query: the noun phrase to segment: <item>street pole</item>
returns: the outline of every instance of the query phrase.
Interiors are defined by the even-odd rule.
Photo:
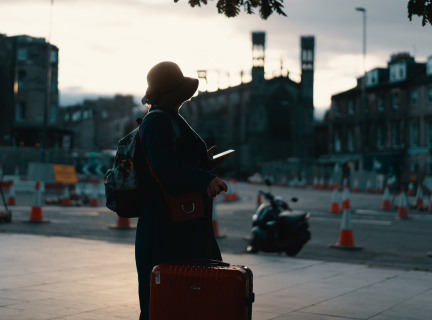
[[[42,139],[41,144],[42,162],[46,162],[46,151],[48,148],[47,144],[48,128],[48,120],[50,107],[51,79],[51,46],[50,42],[51,32],[52,21],[53,1],[55,0],[51,0],[51,9],[50,16],[49,31],[47,39],[47,55],[46,59],[47,63],[46,89],[46,96],[43,117]]]
[[[362,166],[364,171],[366,153],[366,135],[367,137],[366,128],[366,122],[367,112],[366,107],[367,103],[366,88],[366,8],[356,8],[356,11],[363,12],[363,70],[362,93],[362,107],[363,111],[362,124],[362,159],[363,163]]]

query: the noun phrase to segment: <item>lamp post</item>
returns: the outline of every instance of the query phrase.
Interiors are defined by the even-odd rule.
[[[366,112],[367,114],[366,106],[367,102],[366,91],[366,39],[366,9],[359,7],[355,10],[363,13],[363,70],[362,93],[362,105],[363,109],[362,128],[362,159],[363,163],[362,166],[364,171],[366,151]]]

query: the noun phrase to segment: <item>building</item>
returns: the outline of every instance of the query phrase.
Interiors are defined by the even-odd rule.
[[[42,142],[44,115],[45,110],[47,117],[47,147],[61,147],[64,136],[71,133],[58,125],[58,55],[59,49],[55,46],[47,43],[44,38],[36,38],[25,35],[9,37],[0,33],[0,145],[5,146],[39,147]],[[49,81],[49,107],[46,111],[47,102],[48,82]],[[51,77],[48,81],[48,62],[51,68]]]
[[[266,80],[264,67],[265,59],[265,32],[252,32],[252,81],[224,89],[220,89],[214,92],[201,92],[188,103],[181,108],[181,113],[203,138],[208,146],[217,145],[220,152],[234,148],[236,152],[226,159],[224,167],[238,174],[248,174],[259,170],[262,162],[295,157],[300,158],[309,158],[314,156],[313,135],[313,110],[314,52],[315,41],[313,36],[305,36],[300,38],[301,52],[301,82],[296,82],[285,76],[281,75]],[[200,71],[199,75],[205,76],[205,71]]]
[[[134,110],[136,106],[131,95],[117,95],[112,98],[101,98],[93,100],[85,100],[82,104],[66,107],[60,109],[60,116],[63,127],[73,132],[73,138],[70,144],[70,148],[78,149],[101,150],[116,149],[118,141],[137,126],[134,120]]]
[[[329,154],[321,157],[321,160],[330,160],[344,162],[353,160],[357,169],[374,170],[397,173],[404,171],[432,174],[432,158],[431,154],[432,138],[432,55],[425,64],[416,62],[414,58],[406,53],[391,55],[387,68],[376,68],[366,73],[365,91],[366,89],[365,109],[362,105],[362,85],[363,77],[359,78],[357,86],[344,92],[333,95],[331,105],[326,122],[328,126],[328,146]]]

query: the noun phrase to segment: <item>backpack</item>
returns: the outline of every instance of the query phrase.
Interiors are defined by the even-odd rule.
[[[137,118],[137,122],[139,126],[123,138],[118,141],[115,160],[112,168],[107,171],[104,182],[105,188],[106,206],[111,210],[117,213],[118,216],[124,218],[134,218],[139,216],[146,203],[150,189],[155,184],[153,179],[146,181],[143,165],[144,161],[139,132],[141,124],[145,118],[155,113],[161,113],[165,115],[170,119],[173,129],[173,140],[175,149],[177,149],[180,141],[180,129],[176,120],[170,114],[159,109],[157,109],[148,113],[144,118]]]

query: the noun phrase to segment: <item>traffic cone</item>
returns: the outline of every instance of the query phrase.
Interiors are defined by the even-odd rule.
[[[116,225],[110,225],[109,228],[112,229],[134,229],[137,227],[130,224],[130,220],[129,218],[125,218],[119,217],[118,216]]]
[[[415,204],[416,208],[422,207],[423,205],[423,192],[422,185],[420,182],[418,185],[416,197]]]
[[[371,193],[372,191],[372,189],[370,177],[368,177],[367,180],[366,189],[366,193]]]
[[[16,196],[14,182],[12,179],[9,189],[8,198],[7,200],[7,204],[11,206],[16,205]]]
[[[256,208],[257,210],[262,203],[262,198],[260,193],[257,194],[256,204]]]
[[[213,198],[213,213],[212,218],[213,226],[215,237],[220,239],[226,237],[226,235],[225,234],[221,234],[219,229],[218,222],[218,218],[216,209],[215,198]]]
[[[90,206],[94,207],[98,207],[98,197],[97,182],[94,182],[93,185],[92,195],[90,199]]]
[[[302,175],[302,180],[301,178],[300,186],[301,188],[305,188],[307,187],[307,183],[305,175]]]
[[[338,185],[336,181],[333,186],[332,199],[332,200],[329,212],[332,213],[340,213],[339,195],[338,192]]]
[[[319,180],[318,190],[319,189],[324,189],[324,178],[322,175]]]
[[[17,165],[16,164],[14,174],[15,176],[19,176],[19,166]]]
[[[355,245],[354,241],[352,224],[351,219],[351,210],[347,207],[345,202],[343,208],[343,212],[340,230],[339,238],[337,243],[333,245],[330,245],[331,248],[351,250],[359,250],[363,248]]]
[[[359,192],[359,190],[358,177],[356,176],[354,180],[353,190],[351,191],[355,192]]]
[[[414,186],[412,182],[410,182],[408,186],[408,189],[407,194],[410,195],[414,195],[415,191],[414,193]]]
[[[280,184],[282,186],[287,186],[288,184],[287,178],[286,174],[282,174]]]
[[[333,186],[333,182],[334,184],[333,180],[333,176],[330,176],[328,184],[328,190],[332,190]]]
[[[342,187],[343,185],[343,187],[348,184],[348,179],[345,175],[344,177]]]
[[[36,182],[35,189],[34,204],[31,208],[31,210],[29,220],[23,220],[23,222],[40,223],[46,223],[50,221],[48,220],[44,220],[41,205],[41,197],[40,182],[38,179]]]
[[[347,184],[345,184],[343,188],[342,199],[342,207],[344,208],[351,209],[350,206],[349,193],[349,189]]]
[[[297,174],[294,179],[293,187],[296,188],[300,187],[299,186],[299,180]]]
[[[228,179],[227,182],[228,192],[224,193],[223,200],[227,202],[232,201],[234,201],[238,199],[237,190],[234,179]]]
[[[319,184],[318,177],[316,174],[313,181],[313,187],[314,189],[318,189]]]
[[[236,183],[236,179],[231,179],[231,201],[239,200],[238,199],[238,195]]]
[[[432,211],[432,192],[431,194],[430,200],[429,211]]]
[[[381,186],[381,180],[379,176],[377,176],[376,179],[376,188],[375,193],[379,193],[378,194],[382,193]]]
[[[401,192],[399,198],[399,204],[397,216],[399,218],[408,218],[408,212],[407,201],[405,191],[403,185],[401,188]]]
[[[64,188],[63,196],[61,200],[61,205],[64,206],[71,206],[70,194],[70,190],[68,184],[66,184],[65,183]]]
[[[382,204],[381,209],[386,210],[392,209],[391,208],[390,194],[389,187],[388,183],[386,183],[385,186],[384,191],[383,200]]]

